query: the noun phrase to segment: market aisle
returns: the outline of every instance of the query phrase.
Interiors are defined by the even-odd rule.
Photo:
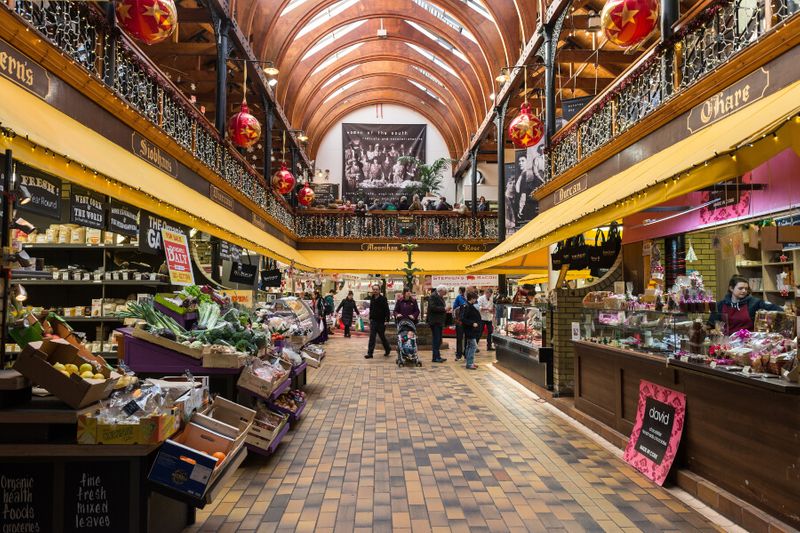
[[[328,355],[322,368],[311,372],[308,387],[309,401],[302,421],[269,459],[251,455],[216,503],[198,512],[198,523],[188,531],[351,531],[361,529],[377,531],[550,531],[613,530],[678,531],[721,530],[664,489],[655,486],[538,401],[484,365],[492,359],[484,352],[479,355],[480,371],[468,371],[450,360],[442,366],[431,366],[429,353],[423,353],[423,369],[397,369],[392,357],[363,360],[365,339],[335,337],[328,345]]]

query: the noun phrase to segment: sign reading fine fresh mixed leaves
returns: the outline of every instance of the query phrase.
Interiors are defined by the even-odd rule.
[[[677,452],[685,420],[686,398],[684,394],[641,379],[636,421],[624,454],[624,459],[642,473],[659,485],[663,485]]]
[[[193,285],[194,281],[190,258],[187,238],[185,234],[162,228],[162,239],[167,265],[169,271],[171,283],[175,285]]]

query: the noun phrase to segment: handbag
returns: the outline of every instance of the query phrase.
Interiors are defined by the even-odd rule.
[[[557,271],[561,270],[561,268],[564,262],[563,259],[564,254],[565,242],[560,240],[556,245],[556,249],[554,251],[551,255],[551,259],[552,269]]]
[[[588,267],[588,259],[587,248],[583,234],[577,235],[579,236],[573,237],[572,241],[570,257],[570,270],[582,270]]]
[[[593,276],[598,276],[601,269],[609,267],[605,266],[603,253],[605,244],[607,240],[605,235],[600,228],[596,232],[594,245],[587,245],[587,251],[588,265]],[[598,238],[602,238],[599,244],[598,242]]]
[[[612,222],[609,229],[607,238],[602,245],[602,257],[601,268],[611,268],[613,265],[621,248],[622,242],[621,236],[619,232],[619,226],[616,222]]]

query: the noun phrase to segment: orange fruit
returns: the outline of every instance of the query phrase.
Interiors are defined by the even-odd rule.
[[[212,457],[216,458],[219,462],[221,462],[226,458],[226,454],[224,452],[218,451],[213,453],[212,452]]]

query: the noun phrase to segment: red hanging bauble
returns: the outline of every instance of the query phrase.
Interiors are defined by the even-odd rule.
[[[612,43],[622,47],[631,47],[640,43],[656,29],[659,13],[659,5],[657,0],[608,0],[604,6],[601,15],[601,24],[606,36]]]
[[[310,206],[313,203],[315,195],[314,190],[306,183],[297,193],[298,202],[302,205],[306,207]]]
[[[151,45],[162,41],[172,35],[177,26],[177,11],[174,0],[119,0],[115,8],[117,22],[126,32],[136,39],[146,44]]]
[[[512,120],[508,127],[508,134],[510,139],[517,148],[527,148],[535,145],[540,142],[544,134],[544,126],[541,120],[537,117],[532,115],[530,105],[525,101],[521,107],[519,115]]]
[[[239,112],[233,115],[228,122],[228,133],[232,142],[237,146],[243,148],[248,148],[254,145],[260,137],[261,133],[261,126],[257,119],[249,113],[249,109],[246,102],[243,101]]]
[[[279,194],[284,195],[292,191],[295,185],[296,180],[292,173],[288,169],[285,163],[282,162],[281,169],[274,173],[272,180],[272,186]]]

